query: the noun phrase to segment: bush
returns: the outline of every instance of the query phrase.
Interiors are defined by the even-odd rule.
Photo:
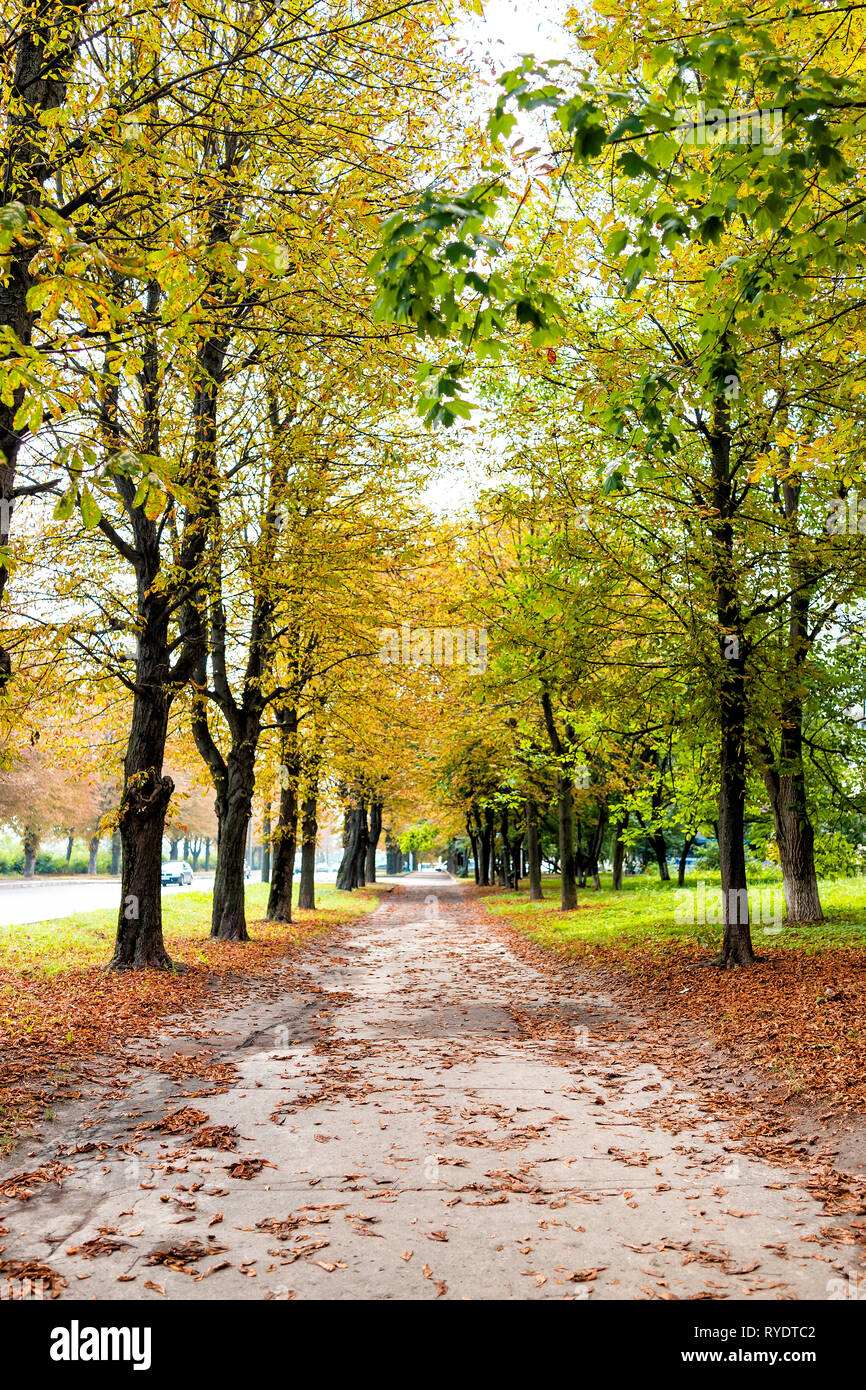
[[[67,862],[65,854],[41,851],[37,854],[35,872],[37,876],[87,875],[89,856],[84,850],[78,850],[73,853],[71,860]],[[0,875],[21,875],[23,871],[23,851],[20,847],[16,849],[0,849]],[[110,872],[111,862],[110,850],[106,849],[99,852],[97,859],[97,872],[101,874]]]

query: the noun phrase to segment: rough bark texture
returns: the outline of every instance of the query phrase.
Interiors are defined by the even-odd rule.
[[[809,815],[802,762],[801,727],[797,725],[782,731],[783,750],[781,763],[792,770],[780,774],[776,767],[765,767],[764,778],[772,807],[776,837],[779,849],[788,921],[793,922],[818,922],[824,919],[814,861],[814,829]]]
[[[365,804],[362,797],[356,797],[347,810],[344,825],[344,853],[338,870],[336,887],[350,892],[360,886],[364,886],[364,865],[366,854],[368,829]]]
[[[383,807],[381,802],[373,801],[370,806],[369,817],[369,830],[366,857],[365,875],[367,883],[372,883],[376,881],[376,872],[375,857],[382,826],[382,813]]]
[[[628,825],[629,816],[627,812],[624,817],[616,822],[612,864],[613,874],[613,880],[612,884],[613,890],[618,891],[622,890],[622,884],[625,853],[625,843],[623,837],[624,832]]]
[[[494,825],[494,813],[492,808],[487,807],[484,809],[481,836],[482,861],[481,866],[481,886],[488,886],[492,885],[493,871],[494,843],[495,830]]]
[[[509,834],[509,815],[507,808],[501,811],[499,831],[500,837],[500,851],[498,881],[499,886],[508,887],[511,881]]]
[[[139,635],[131,727],[124,767],[124,781],[119,812],[119,829],[122,845],[122,889],[115,948],[109,968],[124,969],[149,967],[168,968],[171,964],[163,943],[161,908],[161,865],[166,811],[175,786],[171,778],[162,774],[170,705],[170,669],[168,647],[168,611],[164,593],[147,586],[147,568],[138,567],[139,611],[144,620]]]
[[[276,713],[281,735],[282,777],[277,824],[273,834],[273,842],[270,889],[266,914],[268,920],[291,923],[293,877],[297,841],[298,787],[300,768],[297,738],[297,710],[291,707],[284,707]]]
[[[552,750],[560,764],[557,776],[557,789],[561,886],[561,897],[560,910],[565,911],[575,909],[577,902],[576,867],[574,834],[573,781],[569,772],[567,758],[574,741],[574,730],[566,724],[565,741],[560,737],[554,716],[551,698],[548,692],[544,691],[542,697],[542,709]]]
[[[543,899],[541,867],[541,859],[538,828],[538,807],[533,798],[527,798],[525,807],[528,862],[529,874],[529,895],[530,901],[539,901]]]
[[[35,872],[36,859],[39,851],[40,837],[36,830],[29,827],[23,833],[23,875],[27,878],[33,877]]]
[[[98,856],[100,841],[100,835],[94,834],[90,839],[88,848],[89,852],[88,859],[88,876],[96,876],[97,872]]]
[[[718,832],[725,925],[720,964],[724,969],[752,964],[755,960],[750,933],[744,840],[747,696],[745,671],[747,648],[735,578],[733,515],[736,506],[730,462],[730,440],[727,403],[721,399],[716,402],[713,430],[710,441],[713,475],[714,520],[711,529],[713,545],[713,578],[715,586],[721,668],[719,695],[720,755]]]
[[[115,831],[112,835],[111,840],[111,874],[115,875],[119,874],[121,862],[121,840],[119,832]]]
[[[599,867],[599,859],[608,821],[607,804],[602,800],[598,806],[598,819],[591,836],[587,856],[589,870],[592,876],[595,890],[600,892],[601,886]]]
[[[317,797],[313,793],[305,797],[302,804],[301,863],[298,907],[312,911],[315,907],[315,866],[318,829],[317,816]]]
[[[218,822],[217,860],[212,903],[211,938],[229,941],[245,941],[249,939],[245,917],[245,861],[254,789],[254,754],[247,744],[229,751],[225,762],[225,773],[217,789],[216,807]]]
[[[467,814],[466,821],[466,830],[470,843],[473,860],[474,874],[474,878],[477,886],[480,882],[479,853],[479,839],[473,825],[471,817]]]
[[[271,813],[272,809],[271,800],[266,800],[263,811],[262,848],[261,882],[266,883],[270,882],[271,856]]]
[[[689,856],[691,849],[695,842],[695,836],[686,836],[683,845],[679,860],[678,871],[678,887],[682,888],[684,886],[686,873],[686,862]]]
[[[667,847],[663,831],[659,830],[652,835],[651,841],[657,864],[659,869],[660,879],[665,882],[670,881],[670,874],[667,859]]]
[[[562,911],[573,910],[577,904],[576,861],[574,843],[573,781],[565,772],[559,772],[557,778],[561,888],[561,898],[560,907]]]
[[[815,634],[810,634],[810,607],[814,589],[814,577],[798,543],[800,486],[795,479],[783,482],[782,491],[788,531],[789,559],[789,616],[787,650],[788,666],[780,710],[780,744],[778,760],[774,757],[767,738],[761,739],[765,784],[770,797],[782,872],[788,920],[792,922],[820,922],[823,917],[814,858],[814,829],[809,813],[803,757],[803,671]]]

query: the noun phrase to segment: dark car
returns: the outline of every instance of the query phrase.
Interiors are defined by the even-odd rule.
[[[186,861],[170,860],[162,865],[161,880],[163,886],[172,884],[189,885],[193,882],[193,869]]]

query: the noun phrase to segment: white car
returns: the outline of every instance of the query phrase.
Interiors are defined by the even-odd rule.
[[[170,860],[162,865],[161,882],[163,887],[170,884],[191,885],[193,881],[193,869],[186,861]]]

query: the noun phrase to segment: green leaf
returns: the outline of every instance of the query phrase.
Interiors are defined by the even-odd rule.
[[[86,529],[92,529],[97,526],[102,516],[100,509],[88,487],[85,484],[79,499],[79,504],[83,522]]]

